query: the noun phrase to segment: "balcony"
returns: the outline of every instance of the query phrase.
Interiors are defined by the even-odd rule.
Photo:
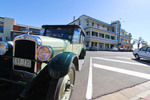
[[[100,37],[92,36],[86,36],[86,39],[90,39],[102,41],[106,42],[110,42],[117,43],[119,41],[110,39]]]
[[[131,43],[122,41],[121,44],[125,45],[129,44],[128,45]]]
[[[110,33],[115,34],[117,34],[115,32],[104,30],[100,28],[97,28],[93,26],[87,26],[85,29],[91,28],[99,30]]]

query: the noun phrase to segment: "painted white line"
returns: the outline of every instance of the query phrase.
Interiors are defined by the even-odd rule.
[[[79,70],[80,72],[84,63],[84,60],[79,60]]]
[[[137,63],[133,62],[130,62],[118,60],[105,58],[97,57],[92,57],[96,59],[97,59],[110,61],[122,63],[130,64],[142,66],[145,66],[150,68],[150,65],[143,64],[136,62]]]
[[[116,72],[125,74],[134,76],[146,79],[150,79],[150,75],[148,74],[143,73],[134,71],[127,70],[118,68],[116,68],[108,66],[96,64],[93,64],[94,67],[103,69]]]
[[[133,58],[123,57],[114,57],[116,58],[127,59],[131,59]]]
[[[90,61],[89,74],[88,78],[88,82],[86,94],[86,98],[87,100],[91,100],[92,98],[92,91],[93,93],[92,86],[92,58],[91,56]]]

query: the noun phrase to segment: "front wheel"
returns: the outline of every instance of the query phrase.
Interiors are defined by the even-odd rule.
[[[140,58],[138,54],[135,54],[135,59],[137,60],[141,59]]]
[[[73,63],[72,62],[71,68],[69,70],[68,74],[63,77],[59,79],[52,79],[50,82],[48,91],[47,95],[46,99],[47,98],[46,100],[69,100],[71,96],[73,90],[73,86],[75,81],[75,67]]]

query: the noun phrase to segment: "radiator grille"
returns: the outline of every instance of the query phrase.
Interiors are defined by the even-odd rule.
[[[18,58],[22,58],[26,59],[35,60],[35,44],[36,46],[35,42],[26,40],[19,40],[15,41],[15,55],[14,56]],[[33,60],[31,63],[32,67],[31,68],[21,67],[23,66],[18,66],[14,65],[14,69],[17,70],[22,70],[32,72],[34,72],[34,67],[35,63]]]

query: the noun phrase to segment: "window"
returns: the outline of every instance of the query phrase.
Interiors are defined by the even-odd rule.
[[[90,32],[89,31],[85,33],[87,34],[85,35],[90,36]]]
[[[75,28],[74,31],[72,42],[73,43],[79,43],[80,37],[80,30],[77,28]]]
[[[99,28],[99,24],[97,24],[97,28]]]
[[[148,50],[147,49],[147,47],[143,47],[139,50],[144,51]]]
[[[73,28],[63,28],[57,27],[59,28],[47,28],[45,34],[44,32],[44,36],[48,36],[51,37],[64,39],[71,40],[72,38],[72,34],[74,30]]]
[[[82,32],[81,31],[80,38],[80,43],[84,43],[84,36]]]
[[[36,29],[30,28],[29,31],[32,31],[34,33],[40,33],[40,29]]]
[[[93,48],[94,46],[97,47],[97,43],[96,42],[92,42],[91,45]]]
[[[3,41],[3,37],[0,37],[0,41]]]
[[[87,19],[87,26],[89,26],[89,21]]]
[[[150,52],[150,48],[149,49],[148,47],[147,52]]]
[[[94,26],[94,22],[92,22],[92,26]]]
[[[110,39],[110,36],[108,35],[106,35],[106,39]]]
[[[92,32],[92,36],[94,36],[98,37],[98,33],[96,32]]]
[[[79,19],[79,25],[81,25],[81,21]]]
[[[115,37],[113,36],[110,37],[112,38],[110,39],[115,40]]]
[[[112,32],[114,32],[114,26],[112,29]]]
[[[3,33],[4,29],[4,27],[0,25],[0,33]]]
[[[26,27],[19,27],[19,31],[26,31]]]
[[[99,36],[102,38],[104,38],[104,34],[100,33]]]
[[[121,41],[124,42],[124,38],[121,38]]]

